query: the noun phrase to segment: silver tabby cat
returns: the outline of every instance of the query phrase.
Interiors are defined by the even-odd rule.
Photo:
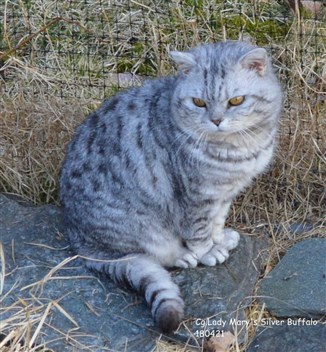
[[[199,264],[213,266],[226,260],[239,241],[239,232],[223,227],[232,201],[256,176],[264,171],[272,158],[278,121],[282,103],[281,90],[265,50],[244,42],[229,41],[200,46],[187,52],[170,52],[179,70],[176,76],[148,81],[141,87],[128,90],[111,97],[78,128],[69,146],[61,175],[61,198],[68,235],[72,246],[85,260],[88,267],[106,273],[117,283],[144,295],[156,324],[165,333],[176,329],[183,317],[184,304],[178,287],[172,280],[166,268],[176,267],[183,268],[195,267]]]

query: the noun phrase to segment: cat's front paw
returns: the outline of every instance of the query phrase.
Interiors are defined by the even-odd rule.
[[[220,264],[224,262],[229,256],[229,251],[224,247],[219,244],[214,244],[214,245],[210,251],[204,255],[199,259],[200,263],[207,266],[215,266],[216,264]]]
[[[237,247],[238,244],[240,239],[240,236],[238,232],[230,228],[224,228],[224,244],[223,242],[224,247],[228,250],[231,250]]]
[[[231,250],[237,247],[238,244],[240,239],[240,236],[238,232],[230,228],[225,228],[221,231],[217,232],[213,235],[213,241],[214,243],[219,245],[227,250]]]
[[[178,258],[175,262],[175,267],[184,268],[194,268],[197,266],[198,262],[198,258],[195,253],[192,252],[188,250],[186,250],[183,254],[181,258]]]
[[[229,256],[229,251],[233,249],[239,244],[240,236],[238,232],[234,230],[229,228],[225,228],[219,235],[213,236],[213,240],[214,244],[210,251],[204,254],[199,260],[201,264],[209,266],[215,266],[216,264],[220,264],[224,262]]]

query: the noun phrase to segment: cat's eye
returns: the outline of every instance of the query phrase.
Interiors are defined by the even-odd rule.
[[[206,107],[206,102],[203,100],[199,98],[193,98],[193,102],[195,106],[196,105],[198,107],[202,108]]]
[[[245,99],[245,97],[243,96],[237,96],[232,98],[228,101],[228,102],[230,106],[237,106],[243,103]]]

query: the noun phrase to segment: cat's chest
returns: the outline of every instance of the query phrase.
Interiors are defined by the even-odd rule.
[[[226,197],[231,198],[237,195],[242,190],[250,184],[253,178],[257,176],[264,171],[270,162],[273,154],[273,143],[271,145],[254,153],[242,154],[235,155],[234,157],[221,157],[211,161],[211,163],[206,163],[206,169],[203,165],[196,187],[199,193],[204,197],[210,196],[214,198]]]

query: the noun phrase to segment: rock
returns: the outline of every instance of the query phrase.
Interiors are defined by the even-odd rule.
[[[322,9],[323,3],[322,1],[314,0],[312,1],[302,1],[302,6],[306,9],[310,11],[315,14],[320,13]]]
[[[324,352],[326,344],[326,325],[321,324],[311,325],[291,326],[285,320],[283,326],[275,326],[267,328],[260,327],[256,333],[256,337],[246,352]]]
[[[294,222],[289,225],[285,228],[284,229],[284,224],[273,224],[273,230],[274,234],[279,235],[280,235],[284,234],[284,230],[289,233],[295,235],[302,235],[307,233],[315,228],[316,228],[316,224],[312,224],[307,222]],[[267,224],[265,229],[269,234],[271,238],[273,236],[272,235],[269,230],[269,226]]]
[[[132,87],[139,86],[145,81],[146,77],[126,72],[124,73],[108,73],[106,78],[105,81],[107,87],[109,87],[115,85],[120,88],[128,88]]]
[[[310,231],[314,228],[312,224],[306,223],[294,223],[289,226],[289,231],[294,234],[300,235],[306,233]]]
[[[303,241],[293,246],[276,266],[261,283],[258,293],[260,302],[266,304],[266,309],[270,311],[277,317],[294,317],[319,318],[326,314],[325,299],[325,283],[326,273],[325,268],[326,239],[318,239],[316,238]]]
[[[258,240],[248,236],[242,236],[239,246],[235,250],[231,255],[228,261],[223,265],[212,267],[201,267],[184,271],[177,272],[174,278],[183,293],[186,306],[186,317],[193,317],[186,324],[186,329],[179,330],[179,337],[183,335],[183,340],[189,340],[189,331],[193,332],[194,336],[199,337],[212,335],[230,331],[235,335],[239,335],[237,339],[241,342],[247,340],[247,331],[246,320],[244,309],[250,305],[254,287],[257,281],[259,273],[256,269],[260,267],[263,258],[260,255],[262,249],[266,247],[266,243],[263,239]]]
[[[60,210],[54,206],[34,206],[0,194],[0,233],[5,259],[0,255],[1,271],[6,274],[3,281],[0,276],[1,303],[0,320],[0,335],[4,337],[15,333],[23,335],[22,343],[28,343],[32,346],[45,346],[56,351],[69,351],[78,350],[103,351],[107,350],[141,352],[152,351],[158,338],[162,338],[160,332],[154,327],[150,312],[143,299],[136,295],[125,291],[117,287],[106,278],[97,276],[84,268],[82,262],[69,249],[69,245],[62,234],[64,230],[60,222]],[[229,323],[231,318],[237,318],[236,322],[245,321],[244,308],[251,302],[250,297],[259,274],[258,269],[261,262],[260,250],[265,244],[264,240],[243,235],[239,247],[232,253],[226,264],[215,267],[201,267],[189,270],[176,270],[172,274],[180,287],[186,303],[186,320],[177,333],[165,338],[180,341],[187,341],[190,336],[188,328],[198,337],[194,343],[200,351],[201,338],[207,332],[201,324],[210,316],[210,323],[225,322],[225,326],[212,325],[207,328],[218,330],[226,330],[236,326]],[[242,340],[247,336],[244,328],[241,334]],[[235,330],[239,331],[242,327],[237,326]],[[21,331],[17,327],[23,327]]]
[[[315,0],[311,1],[305,0],[299,1],[301,0],[288,0],[289,4],[294,12],[295,12],[303,7],[306,11],[307,10],[316,15],[322,11],[323,1],[319,0]]]

